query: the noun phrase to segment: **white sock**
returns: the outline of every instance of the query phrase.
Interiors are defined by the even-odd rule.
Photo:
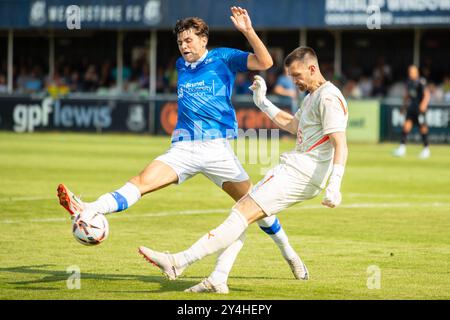
[[[141,197],[141,193],[137,186],[129,182],[127,182],[124,186],[111,193],[107,193],[101,196],[95,201],[90,203],[86,203],[86,208],[94,210],[102,214],[106,214],[114,212],[118,212],[126,209],[130,207],[136,203]]]
[[[227,219],[219,226],[206,234],[195,243],[188,249],[173,255],[178,267],[185,267],[209,255],[224,249],[228,247],[239,238],[246,229],[247,229],[248,225],[246,218],[236,209],[232,209],[231,213]]]
[[[246,235],[246,231],[244,231],[239,238],[235,241],[228,247],[221,252],[219,252],[215,268],[209,277],[210,282],[214,284],[227,283],[229,274],[237,257],[238,254],[243,247]]]
[[[257,222],[261,229],[270,236],[280,249],[281,253],[285,259],[291,259],[297,255],[296,253],[290,244],[288,238],[279,221],[276,216],[273,215],[259,220]]]

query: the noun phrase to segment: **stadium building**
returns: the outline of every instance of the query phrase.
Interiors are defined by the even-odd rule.
[[[0,129],[21,132],[56,130],[108,132],[116,131],[158,134],[169,134],[176,123],[176,73],[174,65],[179,54],[172,28],[179,17],[200,16],[210,25],[209,47],[226,46],[249,50],[245,38],[235,30],[229,19],[229,7],[236,5],[236,1],[182,0],[114,0],[108,1],[36,0],[0,1]],[[400,110],[407,68],[411,63],[420,66],[422,75],[427,79],[432,95],[428,118],[431,142],[450,143],[450,10],[450,0],[431,1],[409,0],[320,0],[316,1],[298,0],[249,0],[238,2],[250,12],[253,24],[272,54],[275,62],[274,66],[264,74],[274,99],[287,109],[293,109],[290,98],[277,96],[273,90],[283,70],[282,63],[284,56],[299,45],[307,45],[316,49],[325,76],[340,87],[350,102],[349,141],[373,142],[399,139],[403,120]],[[274,125],[253,106],[248,86],[253,74],[237,76],[234,100],[240,128],[266,128]],[[420,135],[416,133],[412,138],[420,141]],[[298,106],[302,96],[293,103]]]

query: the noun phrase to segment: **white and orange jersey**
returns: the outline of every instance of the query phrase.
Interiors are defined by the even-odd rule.
[[[335,132],[345,132],[348,119],[347,103],[339,89],[328,80],[316,90],[305,97],[301,107],[297,112],[295,116],[299,121],[295,151],[302,153],[307,153],[314,157],[317,156],[321,160],[330,160],[333,155],[333,147],[329,139],[328,135]]]

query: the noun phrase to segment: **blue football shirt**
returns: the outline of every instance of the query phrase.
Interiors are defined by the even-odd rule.
[[[247,61],[249,52],[228,48],[217,48],[208,52],[205,58],[194,68],[185,65],[185,61],[181,56],[176,63],[176,67],[178,74],[178,119],[176,127],[172,135],[172,142],[191,140],[205,140],[219,138],[236,138],[238,126],[234,109],[231,103],[232,90],[237,72],[247,71]]]

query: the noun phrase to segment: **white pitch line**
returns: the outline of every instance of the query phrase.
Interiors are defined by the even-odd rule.
[[[434,195],[428,194],[385,194],[379,193],[381,194],[373,193],[343,193],[343,196],[358,197],[364,197],[385,198],[402,199],[413,198],[417,199],[418,198],[429,199],[440,198],[438,199],[446,198],[450,199],[450,194],[432,194]]]
[[[417,199],[421,198],[426,199],[434,199],[436,198],[441,199],[446,198],[450,199],[450,194],[436,194],[432,195],[420,194],[385,194],[379,193],[381,194],[373,193],[344,193],[344,196],[355,197],[366,197],[383,198],[398,199],[413,198]],[[0,203],[5,202],[35,201],[44,200],[57,200],[56,195],[54,196],[39,196],[17,197],[8,197],[0,198]],[[94,198],[96,195],[84,195],[84,198]]]
[[[224,208],[222,209],[198,210],[175,211],[159,212],[151,212],[130,216],[125,213],[112,215],[107,215],[108,219],[133,219],[148,218],[172,216],[193,215],[202,215],[223,213],[224,214],[230,212],[230,208]],[[346,208],[350,209],[361,208],[385,208],[426,207],[450,207],[450,203],[434,202],[429,203],[364,203],[344,204],[339,206],[339,208]],[[50,222],[57,222],[70,221],[69,217],[65,218],[54,218],[32,219],[14,220],[10,219],[0,220],[0,223],[5,224],[37,223]],[[300,211],[305,210],[330,209],[320,205],[300,205],[302,206],[297,206],[286,209],[286,211],[290,211],[295,210]]]

